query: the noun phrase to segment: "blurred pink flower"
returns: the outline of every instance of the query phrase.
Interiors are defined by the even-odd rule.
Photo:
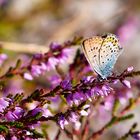
[[[0,53],[0,67],[8,57],[7,55],[2,53],[1,55]]]
[[[131,86],[130,81],[126,80],[123,80],[122,82],[126,87],[131,88]]]
[[[9,103],[10,99],[8,98],[0,98],[0,112],[3,112],[5,108],[9,106]]]
[[[24,76],[23,77],[27,80],[33,80],[33,78],[31,74],[29,73],[24,73]]]
[[[5,140],[5,139],[1,134],[0,136],[0,140]]]
[[[135,17],[129,17],[125,23],[120,27],[119,28],[117,32],[117,33],[119,37],[120,41],[126,43],[124,42],[128,42],[129,38],[130,40],[136,32],[137,31],[139,22],[137,18]]]

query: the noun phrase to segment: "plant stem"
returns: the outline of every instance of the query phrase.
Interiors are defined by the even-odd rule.
[[[44,53],[48,52],[48,47],[44,45],[30,44],[20,43],[10,42],[6,42],[0,41],[0,46],[3,50],[14,51],[12,52],[26,53],[31,54],[40,53]]]

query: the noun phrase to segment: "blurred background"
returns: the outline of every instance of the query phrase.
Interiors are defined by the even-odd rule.
[[[118,35],[121,41],[122,46],[125,48],[125,51],[120,59],[124,61],[124,62],[120,64],[122,69],[129,65],[133,65],[137,68],[140,68],[139,55],[140,21],[139,23],[140,17],[140,0],[78,0],[18,0],[0,0],[0,39],[1,41],[21,43],[31,43],[43,45],[48,45],[51,41],[62,42],[72,38],[75,36],[82,36],[85,38],[98,34],[105,32],[109,32],[114,33]],[[129,63],[124,63],[127,61]]]
[[[35,48],[38,52],[42,52],[40,46],[45,47],[46,51],[48,50],[47,46],[53,41],[61,43],[71,39],[75,36],[82,36],[86,38],[99,34],[106,32],[110,32],[116,34],[119,38],[123,48],[124,46],[124,51],[117,62],[115,71],[121,71],[129,66],[133,66],[136,70],[140,69],[140,45],[139,47],[140,39],[140,0],[0,0],[0,40],[5,48],[7,53],[11,54],[10,56],[12,61],[6,63],[11,65],[16,61],[18,57],[24,57],[24,59],[27,59],[25,55],[16,52],[16,58],[14,52],[8,51],[10,50],[19,47],[19,50],[25,50],[25,54],[29,52],[29,48],[21,44],[36,44]],[[121,132],[118,130],[120,126],[118,126],[109,131],[106,135],[110,138],[104,137],[100,139],[104,140],[106,139],[111,140],[116,135],[121,135]],[[17,89],[21,84],[18,80],[13,86]],[[8,48],[6,43],[11,43]],[[8,84],[10,90],[11,83]],[[33,89],[34,85],[29,88]],[[15,42],[15,46],[11,44]],[[138,116],[135,117],[138,119]],[[21,88],[18,89],[21,90]]]

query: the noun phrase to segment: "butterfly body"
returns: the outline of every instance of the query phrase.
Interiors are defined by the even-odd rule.
[[[113,34],[107,33],[107,34],[100,36],[96,36],[92,38],[87,39],[83,41],[83,45],[82,47],[85,55],[87,59],[93,70],[97,73],[104,79],[108,77],[111,73],[114,66],[116,62],[118,57],[121,53],[123,49],[120,45],[118,38]]]

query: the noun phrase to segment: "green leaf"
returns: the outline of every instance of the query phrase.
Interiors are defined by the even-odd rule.
[[[112,111],[112,115],[115,116],[120,104],[119,100],[117,98],[114,103]]]
[[[134,117],[134,114],[128,114],[130,115],[123,116],[118,118],[118,120],[119,122],[131,119]]]
[[[21,68],[20,67],[22,63],[21,59],[18,59],[16,64],[15,69]]]
[[[28,120],[30,122],[37,120],[42,117],[42,113],[40,112],[38,112],[35,116],[31,116]]]
[[[25,96],[22,94],[16,94],[14,97],[14,101],[15,103],[19,103],[23,98]]]
[[[8,128],[6,126],[2,125],[0,125],[0,133],[4,132],[5,133],[7,134],[8,132]]]
[[[83,37],[74,37],[73,41],[73,45],[80,45],[83,39]]]
[[[114,116],[110,121],[110,122],[106,124],[105,128],[113,127],[111,126],[114,125],[116,123],[120,122],[131,119],[134,117],[134,114],[130,114],[125,116],[119,117]]]
[[[9,123],[11,126],[16,126],[18,128],[22,128],[24,126],[23,123],[14,121]]]
[[[43,138],[44,137],[43,134],[40,133],[35,130],[31,130],[31,131],[33,134],[33,138]]]

